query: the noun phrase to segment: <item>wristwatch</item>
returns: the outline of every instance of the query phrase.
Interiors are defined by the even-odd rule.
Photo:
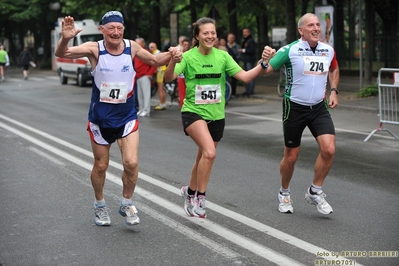
[[[263,60],[262,60],[260,64],[263,69],[267,69],[269,65],[270,64],[265,64]]]
[[[330,92],[335,91],[338,96],[339,92],[337,88],[331,88],[331,90],[329,91],[332,91]]]

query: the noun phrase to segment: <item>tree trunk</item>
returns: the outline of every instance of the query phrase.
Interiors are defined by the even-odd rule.
[[[345,55],[345,42],[344,31],[345,33],[344,26],[344,18],[345,20],[344,11],[344,0],[337,0],[336,3],[334,22],[334,26],[335,28],[334,33],[335,39],[334,48],[337,54],[337,58],[338,62],[343,64],[344,63]]]
[[[237,15],[236,4],[236,0],[230,0],[229,2],[228,0],[227,6],[229,18],[229,33],[233,33],[236,36],[238,36],[238,26]]]
[[[259,16],[257,17],[258,31],[259,40],[258,47],[258,51],[259,55],[263,50],[263,47],[266,45],[272,46],[271,45],[269,42],[268,33],[268,18],[266,14],[268,12],[265,12],[265,15]]]
[[[398,13],[397,20],[396,38],[397,37],[396,43],[397,43],[396,47],[399,47],[399,0],[397,3],[396,1],[397,7],[397,15]],[[399,53],[397,53],[396,62],[397,67],[399,64]]]
[[[301,15],[300,13],[301,16],[307,13],[309,0],[302,0],[302,2]]]
[[[295,1],[289,0],[285,0],[286,8],[286,20],[287,34],[286,32],[287,39],[287,43],[291,43],[293,41],[297,39],[297,31],[296,16],[295,9],[296,11]]]
[[[152,7],[152,11],[153,19],[151,26],[150,40],[146,43],[149,44],[149,42],[154,42],[156,43],[158,48],[161,49],[162,45],[161,40],[161,35],[160,31],[161,19],[160,0],[156,0],[156,1]]]
[[[197,5],[195,0],[190,0],[190,10],[191,24],[197,21],[198,17],[197,19],[197,12],[196,7]],[[195,36],[190,36],[193,37]]]
[[[377,0],[373,0],[372,3],[375,10],[382,20],[383,22],[383,37],[381,48],[381,53],[382,59],[385,63],[385,67],[397,67],[398,63],[397,59],[399,55],[398,50],[398,38],[399,24],[398,19],[399,9],[397,0],[389,0],[383,1]]]
[[[365,1],[365,22],[366,44],[364,56],[364,60],[365,64],[364,71],[365,85],[369,85],[372,84],[372,64],[373,50],[375,47],[373,44],[375,28],[375,22],[374,24],[375,18],[375,11],[372,4],[368,1]]]

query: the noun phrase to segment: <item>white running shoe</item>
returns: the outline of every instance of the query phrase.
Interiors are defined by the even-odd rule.
[[[314,195],[310,193],[310,189],[309,187],[307,191],[305,194],[305,200],[309,203],[313,205],[316,205],[318,211],[323,214],[331,214],[333,211],[332,207],[329,204],[325,199],[326,195],[323,191],[319,191],[318,193]]]
[[[293,210],[292,201],[290,197],[290,193],[280,193],[279,191],[278,196],[279,207],[278,210],[283,213],[293,213]]]
[[[187,215],[193,217],[191,216],[195,216],[195,214],[193,212],[195,196],[192,196],[188,195],[187,190],[188,190],[188,186],[183,186],[181,189],[181,195],[184,201],[184,210]]]
[[[193,211],[194,215],[200,218],[206,218],[206,200],[205,196],[201,195],[197,197],[196,197],[194,201],[194,207]]]
[[[150,113],[145,111],[143,111],[139,113],[138,116],[143,117],[149,117],[150,115]]]
[[[111,224],[111,220],[109,215],[108,210],[106,206],[101,206],[101,207],[94,205],[95,219],[95,224],[98,226],[108,226]]]
[[[133,204],[123,205],[122,206],[122,201],[120,204],[120,207],[118,211],[121,216],[125,217],[126,221],[126,225],[130,226],[139,224],[140,222],[140,220],[137,214],[138,212],[136,208]]]

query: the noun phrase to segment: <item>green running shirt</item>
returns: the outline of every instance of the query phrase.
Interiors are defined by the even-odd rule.
[[[233,76],[238,73],[242,69],[227,52],[213,47],[209,55],[204,55],[198,51],[198,47],[194,47],[184,53],[181,63],[176,64],[174,71],[176,75],[184,74],[186,86],[186,95],[181,112],[192,112],[197,114],[205,120],[219,120],[225,118],[225,100],[226,74]]]

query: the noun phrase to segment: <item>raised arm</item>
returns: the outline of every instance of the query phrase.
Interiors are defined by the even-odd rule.
[[[75,29],[74,21],[74,17],[66,16],[62,22],[62,35],[58,43],[55,52],[56,57],[69,58],[74,58],[87,57],[91,58],[93,54],[93,48],[97,48],[97,42],[87,42],[81,45],[77,46],[68,46],[69,41],[82,31],[82,29]]]
[[[145,49],[142,48],[137,42],[133,41],[131,41],[132,46],[135,51],[136,51],[135,56],[137,56],[139,59],[147,64],[155,66],[163,66],[165,65],[174,57],[175,60],[181,60],[181,51],[179,50],[175,47],[171,47],[168,52],[164,52],[154,55]]]
[[[165,82],[170,82],[176,79],[177,77],[178,76],[174,73],[174,69],[176,65],[176,62],[172,59],[167,66],[166,71],[165,69],[165,74],[164,79],[165,77]]]

